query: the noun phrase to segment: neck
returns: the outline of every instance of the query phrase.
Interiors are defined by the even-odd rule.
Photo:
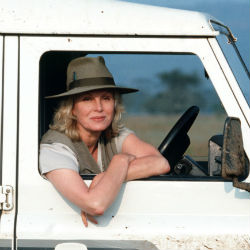
[[[85,144],[88,148],[91,154],[96,150],[98,141],[101,134],[101,132],[85,131],[87,130],[78,129],[80,136],[81,139]]]
[[[93,154],[97,148],[98,142],[98,140],[94,140],[88,143],[85,142],[85,143],[88,148],[90,153]]]

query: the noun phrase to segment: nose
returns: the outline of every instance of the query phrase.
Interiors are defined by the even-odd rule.
[[[102,98],[96,98],[95,103],[95,107],[98,112],[102,112],[103,110],[103,105],[101,99]]]

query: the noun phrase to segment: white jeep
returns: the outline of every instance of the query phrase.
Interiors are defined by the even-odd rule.
[[[201,13],[115,1],[80,0],[68,1],[51,0],[35,1],[30,0],[14,1],[1,0],[0,15],[0,250],[57,249],[128,249],[249,249],[250,241],[250,200],[249,196],[250,118],[249,98],[244,97],[240,87],[249,88],[249,72],[242,60],[235,44],[235,39],[228,27],[212,17]],[[50,100],[45,100],[44,96],[58,93],[64,89],[66,65],[73,57],[96,54],[104,56],[116,78],[124,76],[120,81],[126,81],[132,73],[150,74],[153,67],[166,70],[174,64],[179,66],[183,61],[187,67],[196,62],[203,74],[204,70],[223,107],[226,115],[220,131],[214,131],[213,126],[209,127],[209,137],[205,141],[207,155],[202,159],[184,154],[190,144],[195,146],[195,140],[189,138],[187,134],[199,110],[195,103],[176,124],[159,147],[160,151],[169,158],[173,166],[171,174],[125,183],[115,202],[98,220],[98,225],[91,224],[85,229],[80,216],[80,210],[62,197],[49,182],[40,176],[38,168],[39,144],[40,138],[47,129],[56,103]],[[148,91],[148,85],[142,80],[137,86],[143,93]],[[210,121],[204,118],[192,133],[194,134]],[[89,184],[94,176],[81,176]],[[151,92],[158,88],[156,83]],[[209,90],[206,98],[211,99]],[[200,149],[197,145],[195,150],[199,153]]]

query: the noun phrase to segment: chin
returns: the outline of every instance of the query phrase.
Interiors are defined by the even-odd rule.
[[[110,122],[95,123],[89,124],[89,129],[94,132],[100,132],[104,131],[109,127],[112,122],[112,121]]]
[[[106,130],[109,126],[110,125],[106,126],[96,126],[91,129],[93,132],[102,132]]]

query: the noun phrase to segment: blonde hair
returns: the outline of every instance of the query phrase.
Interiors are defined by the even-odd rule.
[[[54,115],[52,124],[49,125],[50,129],[63,133],[68,136],[71,140],[75,141],[79,141],[80,140],[80,136],[77,127],[77,121],[76,117],[72,114],[72,112],[74,104],[74,100],[78,97],[74,96],[70,96],[61,101],[61,102],[58,109],[55,113]],[[108,139],[110,139],[118,135],[120,131],[123,126],[121,123],[121,116],[124,111],[124,108],[122,104],[122,101],[120,93],[116,91],[113,92],[115,102],[114,115],[111,125],[104,131],[107,138]]]

